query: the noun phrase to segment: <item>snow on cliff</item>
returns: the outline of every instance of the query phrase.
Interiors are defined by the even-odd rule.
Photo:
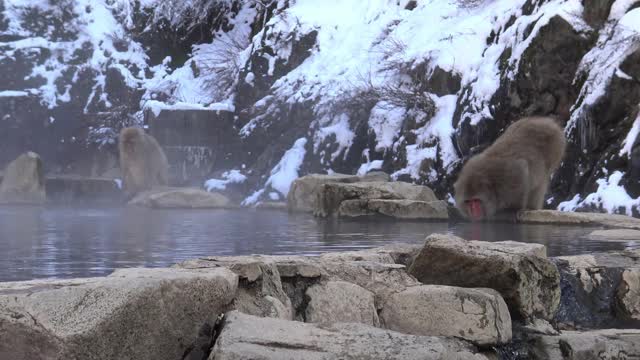
[[[493,97],[504,84],[517,78],[523,56],[550,21],[559,17],[584,38],[596,31],[584,21],[582,0],[399,0],[274,0],[270,1],[236,0],[57,0],[5,0],[3,15],[8,26],[2,32],[9,40],[0,43],[0,59],[15,58],[17,53],[52,54],[34,66],[29,77],[44,79],[35,89],[0,89],[5,97],[36,94],[49,109],[70,101],[80,73],[89,71],[93,84],[85,105],[85,113],[93,103],[108,111],[115,97],[105,85],[108,71],[119,72],[127,86],[140,92],[140,104],[132,113],[147,109],[157,113],[164,109],[204,109],[233,112],[243,123],[235,124],[242,139],[266,132],[260,140],[294,144],[288,149],[281,146],[267,158],[254,153],[249,161],[269,160],[251,179],[262,179],[246,202],[255,203],[267,194],[285,196],[291,181],[300,174],[303,162],[317,161],[321,169],[349,168],[358,173],[381,169],[391,172],[393,177],[433,185],[454,174],[462,155],[454,137],[459,128],[456,117],[474,126],[495,117]],[[577,73],[583,75],[578,98],[572,109],[567,134],[585,117],[586,110],[605,95],[613,77],[631,77],[619,68],[626,57],[639,48],[640,8],[633,9],[637,1],[616,0],[593,46],[582,59]],[[216,25],[207,40],[194,43],[182,62],[168,55],[152,65],[148,52],[134,37],[156,26],[166,32],[195,29],[213,19]],[[560,206],[563,210],[589,204],[611,211],[620,207],[628,210],[637,205],[620,184],[621,173],[613,173],[600,181],[596,192]],[[297,106],[312,107],[312,121],[294,137],[283,139],[280,133],[268,133],[271,122],[289,120],[282,105],[291,109]],[[438,70],[460,81],[455,90],[442,93],[425,84]],[[53,23],[42,29],[29,29],[24,25],[34,10]],[[620,156],[629,156],[639,128],[637,119],[620,148]],[[345,104],[367,111],[364,122],[345,109]],[[312,33],[313,43],[302,51],[293,45]],[[239,96],[241,86],[249,86],[255,99]],[[209,188],[218,188],[232,177],[208,182]],[[78,54],[87,53],[86,60],[78,61]],[[348,157],[355,146],[358,156]],[[59,27],[69,30],[59,35]],[[140,16],[145,19],[140,30]]]

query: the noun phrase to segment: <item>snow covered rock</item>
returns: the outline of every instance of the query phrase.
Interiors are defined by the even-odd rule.
[[[313,210],[315,215],[324,217],[329,216],[334,214],[338,215],[342,202],[348,200],[371,200],[375,199],[390,200],[409,200],[427,202],[432,202],[438,200],[432,190],[425,186],[415,185],[403,182],[366,182],[362,183],[328,183],[323,185],[317,193],[316,208]]]
[[[25,204],[41,204],[46,201],[46,197],[44,175],[43,164],[39,155],[33,152],[28,152],[21,155],[9,164],[4,171],[2,179],[0,183],[0,203]]]
[[[385,328],[407,334],[427,336],[445,336],[458,337],[482,345],[496,345],[510,342],[512,337],[511,320],[507,306],[502,297],[495,290],[464,288],[436,285],[423,285],[408,288],[391,296],[385,304],[380,316]]]
[[[380,359],[398,359],[407,360],[431,358],[438,359],[479,360],[489,359],[472,346],[460,340],[437,337],[414,336],[380,329],[358,323],[313,324],[254,317],[236,312],[230,312],[225,315],[222,330],[214,347],[210,359],[223,360],[246,360],[259,358],[267,360],[286,359],[296,360],[319,359],[331,360]]]
[[[546,249],[543,245],[512,242],[494,242],[468,241],[449,235],[435,235],[428,236],[422,251],[416,257],[407,271],[422,283],[467,287],[482,287],[495,289],[504,297],[513,318],[530,319],[538,317],[549,320],[553,318],[560,302],[560,276],[556,267],[546,256]]]
[[[227,208],[232,206],[230,200],[223,195],[216,193],[208,192],[200,189],[188,188],[157,188],[139,194],[129,201],[129,205],[153,208]]]
[[[109,277],[68,280],[44,280],[0,284],[0,358],[5,359],[172,359],[180,359],[191,346],[202,326],[214,324],[218,314],[224,311],[234,298],[238,281],[237,276],[227,269],[214,269],[205,271],[173,269],[128,269],[116,271]]]

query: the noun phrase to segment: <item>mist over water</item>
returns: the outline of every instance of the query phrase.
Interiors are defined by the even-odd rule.
[[[132,267],[163,267],[190,258],[215,255],[284,254],[317,255],[326,252],[364,249],[392,243],[422,243],[427,235],[434,233],[452,233],[467,239],[494,241],[513,240],[546,244],[550,256],[579,254],[610,250],[620,250],[633,245],[626,242],[608,242],[587,240],[585,236],[595,228],[541,225],[488,224],[456,224],[398,221],[375,219],[358,220],[338,219],[318,219],[306,214],[291,214],[275,211],[227,210],[152,210],[140,208],[14,207],[0,207],[0,281],[7,281],[54,277],[61,278],[109,275],[115,268]]]

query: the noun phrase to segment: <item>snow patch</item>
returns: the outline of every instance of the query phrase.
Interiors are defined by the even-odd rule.
[[[632,215],[632,210],[640,205],[640,197],[635,199],[628,195],[624,187],[619,184],[624,174],[622,171],[615,171],[610,175],[608,179],[601,179],[597,180],[598,188],[594,193],[587,195],[583,201],[580,201],[580,196],[576,195],[572,200],[559,204],[558,210],[565,211],[573,211],[578,208],[583,207],[590,207],[601,208],[610,214],[622,212],[619,209],[623,209],[622,213],[628,215]]]
[[[210,192],[216,190],[225,190],[228,184],[237,184],[245,182],[248,178],[238,170],[235,169],[224,172],[222,175],[222,179],[210,179],[204,182],[204,186],[206,190]]]
[[[256,191],[242,202],[242,206],[247,206],[254,205],[266,190],[269,187],[275,190],[283,196],[286,197],[290,189],[292,182],[299,177],[299,170],[304,160],[306,153],[305,145],[307,144],[307,138],[301,138],[296,140],[291,148],[287,150],[279,162],[271,171],[270,176],[266,182],[263,189]]]

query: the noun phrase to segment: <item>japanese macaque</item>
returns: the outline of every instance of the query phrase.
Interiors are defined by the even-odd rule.
[[[542,209],[551,174],[559,167],[564,154],[566,145],[563,130],[554,119],[546,117],[528,117],[515,122],[486,150],[470,159],[464,166],[454,186],[456,205],[463,215],[475,221],[491,218],[501,210]]]
[[[155,138],[145,133],[143,129],[131,127],[122,129],[119,136],[119,148],[120,164],[123,180],[123,189],[128,199],[143,191],[148,190],[155,186],[166,186],[168,182],[168,161],[163,151]]]

